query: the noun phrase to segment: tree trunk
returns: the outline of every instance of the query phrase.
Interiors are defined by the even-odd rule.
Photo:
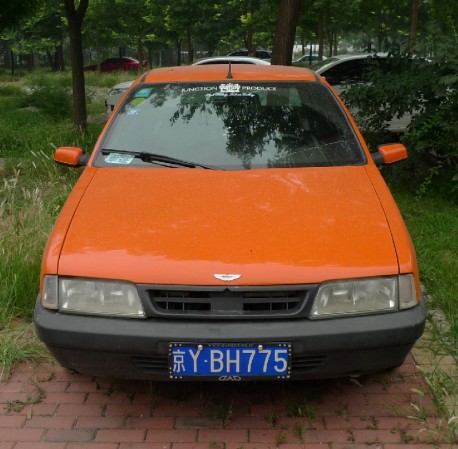
[[[187,57],[188,64],[192,64],[194,59],[194,52],[192,35],[192,31],[190,25],[187,29],[186,35],[187,43],[188,55],[188,59]]]
[[[277,18],[275,38],[273,47],[272,64],[281,65],[291,65],[293,48],[294,48],[295,35],[296,27],[302,3],[302,0],[281,0]]]
[[[73,119],[75,128],[81,133],[85,132],[87,128],[87,121],[86,100],[85,89],[84,64],[82,38],[82,24],[87,8],[89,0],[79,0],[79,5],[77,9],[75,5],[75,0],[64,0],[65,9],[68,23],[70,42],[70,51],[72,71],[73,103]]]
[[[408,49],[409,53],[414,53],[415,51],[416,42],[417,34],[418,19],[419,7],[419,0],[412,0],[411,21],[411,25],[410,29]]]
[[[319,13],[318,20],[318,45],[319,43],[318,57],[319,61],[323,60],[324,52],[324,14],[321,10]]]

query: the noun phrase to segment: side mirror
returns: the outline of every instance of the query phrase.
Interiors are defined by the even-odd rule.
[[[399,143],[380,145],[377,153],[372,153],[372,159],[376,165],[389,165],[400,161],[407,158],[408,156],[406,147],[402,144]]]
[[[89,159],[89,155],[85,154],[81,148],[75,147],[58,147],[54,155],[54,161],[59,164],[62,165],[74,167],[78,167],[85,166]]]

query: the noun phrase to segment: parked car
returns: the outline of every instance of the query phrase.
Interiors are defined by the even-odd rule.
[[[114,110],[114,108],[118,103],[127,90],[130,88],[134,81],[134,80],[119,83],[112,87],[105,99],[105,104],[107,108],[107,112],[110,113]]]
[[[425,313],[414,249],[401,215],[376,165],[397,163],[408,155],[402,144],[384,145],[371,154],[347,109],[324,79],[304,67],[240,65],[182,66],[152,70],[138,79],[110,118],[90,155],[75,147],[58,147],[54,157],[59,164],[84,168],[53,229],[43,256],[40,291],[34,314],[36,331],[57,360],[66,368],[93,375],[150,380],[209,380],[224,381],[301,379],[356,376],[400,366],[424,328]]]
[[[215,57],[210,57],[201,59],[193,63],[193,65],[200,65],[223,64],[228,64],[229,62],[232,64],[243,64],[266,65],[270,65],[270,62],[267,61],[258,57],[240,56],[217,56]]]
[[[311,54],[306,54],[291,62],[293,66],[305,67],[309,67],[316,63],[320,62],[320,60],[318,54],[314,54],[310,55]],[[325,60],[327,59],[324,55],[321,59],[321,60]]]
[[[247,56],[256,57],[262,59],[271,60],[272,56],[271,52],[266,50],[258,49],[250,51],[246,49],[242,49],[235,51],[228,54],[228,56]]]
[[[343,93],[352,86],[367,82],[366,75],[373,67],[375,63],[382,71],[387,72],[391,69],[388,60],[388,53],[377,53],[375,54],[343,55],[337,55],[312,65],[312,70],[325,77],[326,79],[333,87],[339,95]],[[402,116],[393,118],[387,125],[387,130],[396,133],[403,133],[411,120],[411,114],[406,114]],[[355,116],[359,110],[352,107],[351,111]]]
[[[115,58],[110,58],[106,59],[100,63],[100,71],[103,72],[126,71],[140,71],[140,62],[134,58],[128,57],[117,57]],[[85,70],[90,71],[95,71],[99,70],[97,63],[86,67],[85,66]]]

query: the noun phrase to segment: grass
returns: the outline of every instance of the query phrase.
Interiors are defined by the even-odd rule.
[[[41,255],[48,236],[57,215],[78,176],[79,171],[59,167],[52,162],[52,155],[56,147],[63,145],[76,145],[90,151],[103,125],[90,125],[88,133],[82,137],[74,131],[69,113],[65,108],[70,109],[69,97],[70,77],[69,73],[53,75],[40,70],[30,74],[12,77],[6,73],[0,74],[0,329],[9,330],[14,319],[19,318],[30,322],[38,290],[40,263]],[[395,196],[406,221],[416,248],[422,281],[432,298],[432,305],[444,312],[451,326],[445,338],[437,337],[448,343],[448,348],[456,355],[458,326],[457,321],[456,294],[458,283],[458,205],[446,198],[433,194],[417,196],[406,189],[396,188]],[[129,73],[103,75],[96,73],[87,73],[86,80],[89,113],[95,115],[105,112],[104,95],[113,84],[133,78]],[[22,341],[11,336],[9,341],[2,340],[1,345],[18,345]],[[18,361],[33,355],[33,351],[20,355],[18,350]],[[13,364],[11,356],[5,356],[0,363]],[[34,105],[41,112],[33,112],[25,107]],[[45,107],[47,102],[54,107]]]
[[[421,280],[431,298],[430,306],[442,310],[448,321],[450,328],[444,336],[440,337],[455,357],[458,357],[458,315],[457,300],[458,278],[458,205],[439,196],[426,195],[417,196],[404,190],[395,192],[395,197],[403,215],[416,249]]]

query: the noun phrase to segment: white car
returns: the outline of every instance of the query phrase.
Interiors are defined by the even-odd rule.
[[[214,57],[210,57],[201,59],[193,63],[193,65],[202,65],[223,64],[227,64],[231,61],[231,64],[243,64],[266,65],[270,65],[270,62],[256,57],[242,56],[218,56]]]
[[[107,112],[110,113],[113,111],[116,105],[120,100],[124,94],[130,87],[135,81],[131,80],[125,82],[119,83],[112,87],[110,91],[105,100],[105,104],[107,107]]]

